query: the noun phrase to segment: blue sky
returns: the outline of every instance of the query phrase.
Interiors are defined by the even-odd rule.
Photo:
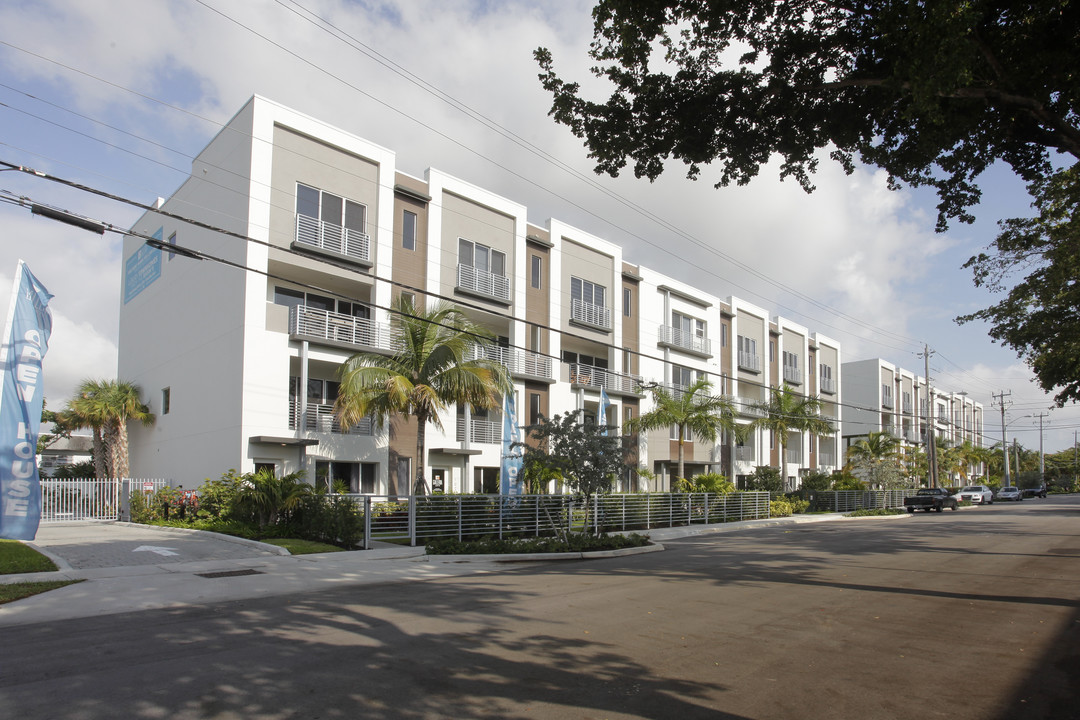
[[[989,394],[1012,390],[1011,425],[1023,445],[1038,448],[1037,427],[1030,416],[1051,406],[1012,352],[993,345],[980,325],[957,326],[952,318],[992,302],[960,265],[994,239],[997,219],[1029,212],[1029,198],[1007,168],[995,168],[986,176],[976,225],[955,224],[944,234],[934,233],[935,200],[931,192],[888,191],[881,171],[861,167],[850,177],[824,160],[811,196],[767,168],[747,187],[714,190],[706,168],[701,182],[686,181],[682,167],[674,166],[656,182],[594,176],[580,142],[546,116],[551,102],[540,87],[531,51],[541,44],[552,49],[559,73],[602,91],[588,73],[591,3],[574,1],[353,3],[321,0],[226,2],[222,0],[34,0],[0,5],[0,157],[147,203],[174,192],[194,156],[253,93],[262,95],[397,151],[399,169],[417,176],[432,166],[527,205],[532,223],[556,217],[624,247],[626,258],[723,296],[734,293],[842,342],[846,360],[880,356],[910,369],[923,368],[917,354],[926,342],[936,352],[931,371],[940,386],[965,391],[987,407],[987,432],[994,441],[1001,435]],[[45,368],[49,405],[58,406],[82,378],[115,376],[121,245],[117,235],[98,236],[37,217],[11,204],[0,204],[0,283],[8,284],[20,256],[53,293],[56,330]],[[13,172],[0,172],[0,189],[126,227],[140,214],[130,207]],[[1072,407],[1051,412],[1046,450],[1070,447],[1080,414]],[[471,111],[542,149],[542,158],[469,116]],[[629,208],[638,207],[663,220],[661,224]],[[310,21],[316,16],[330,21],[336,30]]]

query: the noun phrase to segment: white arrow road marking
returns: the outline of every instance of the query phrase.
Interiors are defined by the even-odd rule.
[[[146,551],[155,553],[164,556],[175,556],[180,553],[173,552],[174,548],[159,547],[153,546],[148,546],[144,545],[133,550],[133,552],[141,552]]]

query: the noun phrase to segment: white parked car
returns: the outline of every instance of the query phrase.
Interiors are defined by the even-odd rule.
[[[1023,495],[1019,488],[1015,486],[1008,486],[999,489],[996,495],[996,500],[1003,501],[1023,501]]]
[[[994,493],[990,488],[984,485],[973,485],[963,487],[955,497],[960,501],[969,501],[975,504],[992,504],[994,501]]]

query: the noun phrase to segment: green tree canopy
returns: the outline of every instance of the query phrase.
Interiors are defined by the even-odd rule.
[[[1073,280],[1080,272],[1080,67],[1080,8],[1068,0],[913,2],[902,0],[860,3],[817,0],[600,0],[594,9],[593,73],[609,82],[613,92],[604,102],[585,98],[578,83],[559,78],[550,50],[536,50],[542,86],[553,95],[551,115],[584,140],[598,172],[617,175],[630,163],[637,177],[658,178],[670,158],[683,162],[694,179],[711,163],[717,187],[749,182],[777,155],[781,173],[808,190],[823,151],[851,172],[857,159],[888,171],[891,185],[932,186],[939,196],[937,228],[944,231],[950,218],[971,222],[970,208],[980,201],[979,176],[995,162],[1006,162],[1025,183],[1036,202],[1037,219],[1005,221],[991,249],[968,260],[977,284],[1002,291],[1013,274],[1029,274],[993,306],[957,319],[988,321],[991,336],[1026,359],[1046,392],[1057,391],[1057,403],[1080,399],[1080,290]]]
[[[490,333],[471,321],[464,312],[448,303],[440,303],[429,308],[416,308],[408,295],[402,295],[396,304],[394,324],[400,339],[399,349],[391,356],[375,353],[357,353],[344,362],[339,370],[341,382],[334,410],[343,426],[350,427],[369,415],[379,429],[393,416],[415,417],[418,424],[413,493],[426,494],[426,427],[429,422],[441,429],[440,413],[459,403],[478,409],[497,408],[503,394],[511,389],[508,370],[503,365],[483,357],[471,358],[474,348],[493,345],[494,340]]]
[[[616,478],[633,466],[627,462],[621,436],[606,432],[607,428],[600,424],[579,422],[578,413],[569,412],[549,418],[541,417],[540,422],[526,427],[527,436],[537,442],[531,444],[523,442],[514,444],[524,451],[524,462],[526,466],[545,469],[549,476],[558,476],[571,491],[583,495],[588,509],[590,497],[598,493],[609,492]]]
[[[907,480],[904,474],[899,451],[900,440],[886,431],[872,431],[865,437],[850,446],[847,451],[847,462],[853,473],[872,486],[884,489],[892,489],[907,486]]]

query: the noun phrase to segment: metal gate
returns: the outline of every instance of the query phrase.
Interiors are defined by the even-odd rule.
[[[132,490],[154,492],[163,487],[169,486],[169,481],[162,479],[75,479],[41,478],[41,523],[55,523],[82,520],[116,520],[120,518]]]

